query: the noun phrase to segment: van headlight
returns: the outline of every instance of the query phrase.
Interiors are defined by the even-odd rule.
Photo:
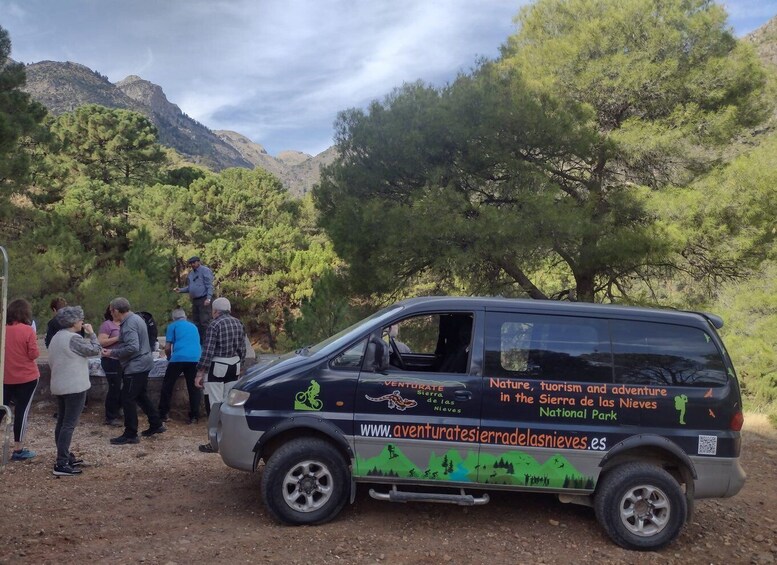
[[[233,407],[243,406],[247,401],[250,397],[250,393],[241,390],[231,389],[228,395],[227,404]]]

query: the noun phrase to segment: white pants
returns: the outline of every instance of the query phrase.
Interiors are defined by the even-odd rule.
[[[208,395],[209,403],[211,407],[216,403],[220,403],[225,401],[231,388],[235,385],[237,381],[225,382],[208,382],[204,383],[204,392]]]

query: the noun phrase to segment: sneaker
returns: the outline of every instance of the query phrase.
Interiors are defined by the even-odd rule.
[[[216,451],[215,451],[210,443],[206,444],[203,444],[199,446],[199,451],[205,453],[216,453]]]
[[[167,428],[163,425],[156,427],[151,427],[140,433],[144,437],[149,437],[156,434],[160,434],[166,432]]]
[[[107,419],[104,421],[104,425],[115,427],[123,426],[123,421],[117,418],[112,418],[114,419]]]
[[[84,462],[83,458],[78,458],[75,454],[71,452],[69,455],[69,463],[68,461],[69,466],[73,467],[82,466]]]
[[[70,465],[56,465],[53,471],[53,475],[58,476],[73,476],[78,475],[82,473],[82,469],[75,468]]]
[[[16,450],[12,452],[11,461],[23,461],[31,459],[36,456],[36,452],[24,448],[20,450]]]
[[[114,445],[134,444],[138,444],[140,440],[137,436],[129,437],[125,435],[123,435],[110,439],[110,443]]]
[[[197,424],[199,420],[197,417],[191,417],[193,418],[189,418],[188,424],[190,425]]]

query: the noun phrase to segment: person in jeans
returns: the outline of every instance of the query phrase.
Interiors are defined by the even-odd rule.
[[[56,464],[52,473],[57,476],[72,476],[81,474],[80,465],[84,462],[70,451],[72,437],[81,415],[90,385],[88,357],[100,355],[101,347],[91,325],[84,323],[84,312],[80,306],[67,306],[58,310],[57,321],[61,328],[53,337],[49,344],[49,363],[51,371],[50,389],[52,395],[56,396],[58,404],[57,421],[55,429],[55,440],[57,451]],[[87,337],[79,335],[82,330]]]
[[[32,400],[38,384],[40,375],[36,360],[39,356],[36,333],[32,328],[32,312],[30,303],[23,299],[15,299],[7,307],[6,316],[5,366],[2,386],[4,400],[14,403],[14,419],[13,423],[14,447],[11,459],[15,461],[23,461],[33,458],[37,453],[24,447],[24,440],[26,435],[28,415],[32,405]],[[5,411],[0,416],[0,422],[5,417]]]
[[[103,356],[100,361],[106,377],[108,388],[105,399],[105,425],[114,426],[121,426],[121,366],[117,359]],[[98,340],[101,346],[106,349],[112,349],[119,340],[120,328],[117,321],[108,305],[104,314],[104,320],[98,331]]]
[[[197,375],[194,384],[199,388],[205,388],[211,405],[225,401],[230,389],[233,387],[239,376],[241,367],[246,355],[245,332],[243,325],[237,318],[231,316],[231,305],[228,299],[221,297],[213,300],[213,315],[214,319],[208,327],[205,346],[197,367]],[[213,447],[208,443],[199,446],[199,450],[206,453],[214,453]]]
[[[185,311],[178,308],[173,310],[171,315],[173,322],[166,328],[165,345],[165,351],[168,361],[161,392],[159,406],[159,413],[163,421],[168,421],[171,401],[175,385],[179,376],[183,374],[185,378],[189,397],[189,424],[198,423],[201,398],[200,390],[196,387],[194,382],[197,370],[197,364],[201,355],[201,349],[198,330],[196,326],[187,320]]]
[[[124,431],[122,435],[110,439],[110,443],[115,445],[134,444],[139,443],[138,432],[138,421],[136,405],[141,407],[149,422],[149,428],[142,432],[144,438],[167,431],[147,393],[148,376],[154,365],[145,321],[141,317],[130,310],[130,303],[126,298],[118,297],[110,302],[111,312],[120,323],[120,331],[119,340],[112,349],[102,349],[102,355],[120,360],[122,372],[122,381],[121,402],[124,413]]]
[[[178,293],[189,293],[192,303],[192,321],[198,328],[201,343],[204,343],[207,328],[211,320],[211,303],[213,292],[213,272],[206,266],[202,265],[200,258],[197,256],[193,256],[188,260],[191,270],[187,277],[187,286],[175,288],[174,291]]]

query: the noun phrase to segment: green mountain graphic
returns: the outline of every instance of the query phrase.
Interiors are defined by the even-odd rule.
[[[477,452],[469,451],[463,459],[458,450],[450,450],[440,453],[432,452],[425,467],[418,466],[408,459],[395,444],[387,444],[380,454],[371,458],[356,458],[356,471],[358,476],[375,476],[462,482],[476,482],[489,484],[544,488],[561,488],[592,489],[594,485],[592,477],[583,475],[562,455],[556,454],[541,464],[531,456],[522,452],[512,451],[497,455],[481,454],[479,460]]]

